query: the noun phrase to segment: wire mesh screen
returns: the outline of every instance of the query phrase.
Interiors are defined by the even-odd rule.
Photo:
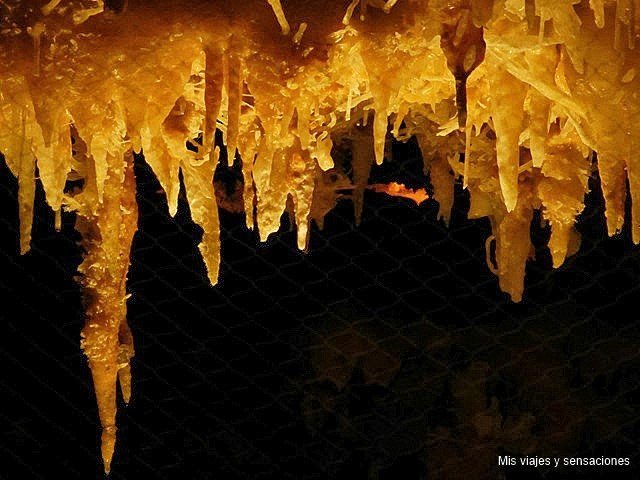
[[[584,239],[579,253],[556,271],[544,246],[548,230],[532,227],[537,256],[528,263],[525,298],[519,305],[510,302],[485,264],[485,240],[490,234],[489,222],[466,220],[467,196],[458,186],[450,227],[436,220],[438,205],[432,200],[417,206],[408,200],[366,192],[362,223],[354,226],[352,203],[343,200],[327,217],[324,230],[313,229],[308,253],[299,252],[286,214],[281,231],[262,244],[244,226],[244,216],[222,211],[222,264],[220,285],[210,287],[196,245],[202,232],[191,221],[183,198],[176,218],[169,217],[159,184],[141,157],[136,159],[140,221],[129,276],[129,321],[135,337],[133,400],[118,412],[118,445],[110,478],[176,479],[353,479],[636,478],[640,461],[638,445],[640,388],[638,310],[640,299],[640,251],[632,246],[628,232],[607,239],[600,188],[596,177],[578,226]],[[88,368],[78,343],[83,317],[80,293],[72,277],[81,258],[71,215],[65,215],[61,233],[53,232],[53,218],[39,190],[32,252],[18,256],[17,184],[3,163],[1,170],[0,288],[3,292],[0,391],[0,478],[101,478],[98,417]],[[414,187],[427,185],[417,147],[412,142],[393,145],[394,160],[372,170],[372,182],[398,181]],[[500,457],[629,457],[629,467],[500,465]],[[238,170],[219,167],[215,180],[228,187],[241,178]]]

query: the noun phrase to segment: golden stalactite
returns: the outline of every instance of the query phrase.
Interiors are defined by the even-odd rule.
[[[134,354],[132,340],[126,318],[126,279],[129,266],[131,245],[137,228],[137,212],[135,176],[133,170],[133,156],[130,150],[123,158],[108,155],[106,159],[107,169],[103,200],[94,213],[79,213],[77,224],[78,231],[83,235],[84,260],[79,268],[80,282],[83,287],[86,312],[86,323],[82,331],[82,347],[91,368],[102,428],[102,454],[105,470],[108,474],[115,446],[116,432],[116,384],[119,379],[123,398],[127,403],[131,395],[130,360]]]

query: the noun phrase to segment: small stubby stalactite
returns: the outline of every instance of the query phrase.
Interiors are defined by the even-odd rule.
[[[474,15],[473,4],[470,0],[460,0],[456,2],[450,2],[446,4],[446,12],[441,12],[442,20],[441,47],[447,59],[448,66],[455,78],[456,86],[456,103],[458,114],[458,124],[462,130],[466,126],[467,108],[467,78],[484,59],[486,46],[483,36],[482,19]]]

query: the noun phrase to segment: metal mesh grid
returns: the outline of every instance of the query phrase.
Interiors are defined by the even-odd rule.
[[[617,238],[606,238],[601,195],[596,177],[578,226],[584,237],[580,253],[555,272],[543,244],[549,231],[532,228],[537,258],[528,265],[525,298],[521,304],[511,304],[484,263],[484,239],[490,234],[488,221],[466,221],[467,194],[458,189],[450,228],[436,221],[437,203],[429,201],[418,207],[408,201],[367,192],[362,224],[355,228],[350,202],[341,202],[327,218],[324,232],[313,229],[309,254],[299,253],[285,217],[282,231],[260,245],[239,216],[221,211],[223,244],[220,286],[210,288],[196,246],[201,231],[190,220],[183,198],[176,218],[169,218],[161,189],[141,157],[135,163],[141,217],[129,277],[129,321],[135,337],[133,401],[119,412],[118,445],[111,478],[360,479],[637,478],[640,386],[637,307],[639,302],[640,251],[632,247],[627,230]],[[0,289],[3,293],[0,392],[4,405],[0,412],[0,478],[102,478],[98,449],[99,427],[89,371],[79,348],[79,333],[83,322],[80,295],[72,277],[81,258],[70,215],[64,217],[62,233],[54,233],[52,217],[39,190],[32,253],[19,257],[16,182],[3,164],[1,171]],[[513,469],[498,467],[498,455],[630,457],[633,466],[621,469],[590,467]],[[394,144],[394,161],[373,169],[372,182],[400,181],[414,187],[426,184],[416,145]],[[216,176],[224,182],[238,173],[220,168]]]

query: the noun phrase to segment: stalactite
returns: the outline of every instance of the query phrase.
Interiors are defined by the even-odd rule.
[[[130,398],[130,381],[128,365],[133,354],[133,347],[126,322],[126,280],[133,237],[137,228],[137,206],[135,198],[135,179],[133,169],[133,155],[129,152],[124,163],[121,158],[107,155],[108,170],[103,201],[94,214],[80,215],[78,219],[78,229],[83,236],[83,243],[86,254],[79,268],[80,282],[83,286],[87,317],[86,324],[82,331],[82,347],[88,359],[92,374],[102,429],[102,455],[105,471],[109,472],[116,440],[116,383],[119,376],[122,381],[121,386],[125,400]]]

